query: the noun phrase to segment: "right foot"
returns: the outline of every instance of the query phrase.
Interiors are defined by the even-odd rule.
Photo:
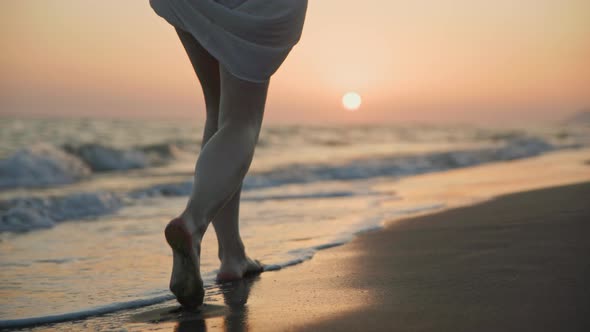
[[[217,282],[226,282],[231,281],[238,280],[250,275],[258,274],[262,273],[264,268],[262,263],[257,260],[250,259],[249,257],[245,256],[244,258],[238,259],[229,259],[223,260],[217,277]]]
[[[195,239],[182,219],[176,218],[171,221],[166,227],[165,232],[166,239],[173,251],[173,268],[170,283],[170,289],[182,306],[191,309],[198,307],[203,303],[204,293],[203,283],[201,278],[199,269],[200,239]]]

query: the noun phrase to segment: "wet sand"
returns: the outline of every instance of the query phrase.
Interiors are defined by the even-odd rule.
[[[358,256],[346,258],[330,267],[340,275],[339,287],[346,289],[364,289],[368,291],[367,306],[322,321],[306,324],[301,328],[313,330],[473,331],[590,331],[590,183],[581,184],[509,195],[480,205],[448,211],[435,215],[407,220],[389,227],[383,231],[361,237],[347,248],[342,248],[342,254],[350,250],[359,252]]]
[[[310,262],[281,271],[265,273],[257,278],[225,285],[220,290],[225,303],[210,303],[201,313],[180,315],[169,312],[173,306],[135,316],[135,324],[127,325],[130,330],[192,331],[196,330],[259,331],[303,330],[310,331],[590,331],[590,182],[578,184],[507,195],[473,206],[445,211],[437,214],[413,218],[391,224],[383,230],[362,235],[346,245],[321,252]]]

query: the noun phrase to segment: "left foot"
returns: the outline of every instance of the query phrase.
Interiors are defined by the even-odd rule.
[[[217,282],[224,282],[237,280],[249,275],[259,274],[259,273],[263,272],[263,265],[258,260],[254,260],[247,257],[240,259],[226,259],[222,261],[220,269],[217,278]]]
[[[203,303],[204,293],[203,283],[200,275],[199,264],[200,240],[194,238],[182,219],[176,218],[167,225],[165,231],[165,236],[168,243],[173,251],[173,268],[170,283],[170,289],[182,306],[186,308],[192,309],[196,308]],[[193,234],[199,237],[203,234]],[[196,244],[194,240],[198,240]]]

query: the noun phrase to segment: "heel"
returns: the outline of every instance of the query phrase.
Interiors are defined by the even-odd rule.
[[[173,249],[183,252],[185,255],[191,253],[191,248],[192,238],[182,219],[176,218],[169,222],[165,229],[165,236],[168,243]]]
[[[173,252],[173,263],[172,274],[170,282],[170,289],[182,306],[188,308],[195,308],[203,303],[204,294],[203,283],[200,277],[199,268],[199,256],[194,252],[192,244],[192,236],[182,219],[176,218],[169,222],[165,229],[165,237]]]

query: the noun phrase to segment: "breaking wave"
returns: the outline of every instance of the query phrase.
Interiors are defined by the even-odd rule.
[[[123,206],[123,202],[121,198],[113,193],[103,192],[97,192],[93,193],[80,193],[59,197],[40,197],[17,198],[6,201],[0,202],[0,232],[23,232],[36,229],[49,228],[53,227],[56,223],[68,220],[89,218],[111,213]]]
[[[80,145],[66,145],[59,147],[44,143],[40,143],[17,151],[6,159],[0,160],[0,189],[42,187],[69,184],[84,178],[95,172],[121,171],[163,165],[177,157],[181,150],[173,144],[159,144],[127,149],[119,149],[92,143]]]
[[[297,164],[249,175],[245,179],[243,189],[250,190],[292,184],[300,184],[320,181],[365,179],[379,177],[400,177],[464,167],[470,167],[485,163],[513,160],[535,156],[557,148],[538,138],[518,138],[501,147],[430,153],[419,155],[400,155],[396,156],[355,160],[340,164]],[[192,189],[192,180],[179,183],[160,184],[126,193],[117,194],[105,192],[77,193],[59,197],[37,198],[26,197],[0,202],[0,232],[21,232],[43,228],[49,228],[62,221],[94,217],[114,212],[128,201],[152,197],[188,196]],[[25,170],[18,174],[28,175],[38,168],[44,171],[36,171],[38,183],[50,183],[49,179],[43,180],[43,175],[54,180],[70,180],[88,174],[89,170],[81,161],[64,152],[46,146],[27,152],[19,152],[12,163],[29,166],[34,170]],[[117,151],[101,147],[86,147],[76,151],[87,155],[86,160],[94,158],[103,166],[109,164],[113,167],[146,166],[137,160],[135,153]],[[293,199],[289,195],[260,195],[242,198],[255,201]],[[342,197],[355,194],[344,192],[315,193],[308,196],[295,198]],[[174,151],[159,147],[157,153],[162,158],[168,158],[174,155]],[[114,156],[122,156],[126,153],[130,153],[128,159],[122,158],[115,163]],[[6,183],[5,175],[2,171],[2,178]],[[98,162],[91,165],[97,168]],[[38,160],[42,161],[38,164],[34,163]]]
[[[338,164],[295,164],[274,169],[269,171],[250,174],[245,178],[243,188],[245,190],[265,188],[288,184],[293,184],[335,180],[351,180],[381,177],[400,177],[472,166],[487,163],[513,160],[536,156],[557,149],[554,146],[538,138],[517,138],[502,146],[491,148],[438,152],[416,155],[401,155],[354,160],[346,163]],[[192,181],[180,182],[182,183],[160,184],[133,192],[130,196],[137,198],[160,196],[180,196],[189,195],[192,187]]]
[[[16,152],[8,158],[0,161],[0,189],[5,189],[19,187],[30,187],[56,185],[66,184],[74,182],[90,174],[91,171],[85,163],[76,157],[60,149],[48,144],[37,144],[37,145],[22,149]]]

